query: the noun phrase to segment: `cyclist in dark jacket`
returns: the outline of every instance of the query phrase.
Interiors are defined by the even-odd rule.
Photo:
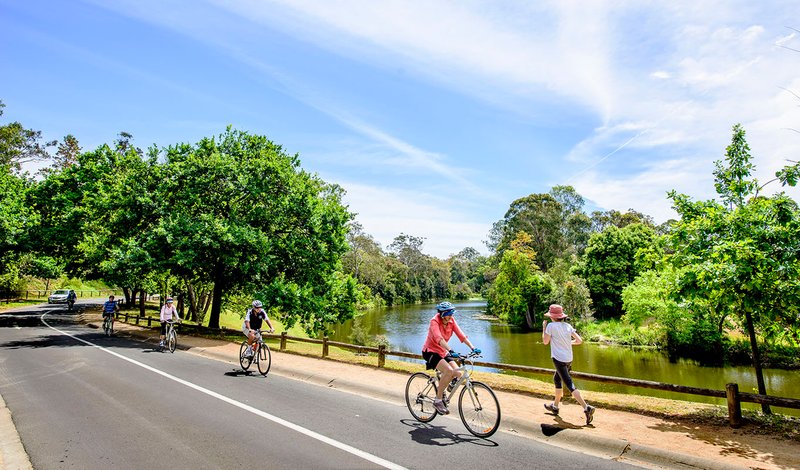
[[[270,333],[274,332],[274,327],[264,311],[262,302],[258,300],[254,300],[252,303],[252,308],[247,310],[244,319],[242,330],[243,334],[248,338],[248,347],[245,353],[246,356],[252,356],[253,354],[252,346],[255,340],[255,335],[256,331],[260,330],[263,322],[265,321],[269,326],[268,332]]]

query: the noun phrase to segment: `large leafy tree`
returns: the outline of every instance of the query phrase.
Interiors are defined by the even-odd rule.
[[[565,234],[562,230],[564,218],[564,207],[555,197],[549,194],[533,194],[516,200],[510,206],[503,219],[494,224],[488,245],[502,258],[502,253],[508,249],[519,233],[523,231],[527,233],[530,239],[530,244],[536,256],[536,263],[542,270],[547,271],[552,264],[566,251],[566,241]]]
[[[722,203],[711,201],[693,202],[688,196],[671,192],[670,197],[681,218],[673,227],[671,238],[675,252],[674,261],[684,272],[678,293],[683,299],[703,301],[715,306],[742,326],[750,341],[759,394],[766,394],[759,349],[759,336],[764,337],[775,331],[797,330],[797,319],[800,312],[800,212],[795,202],[782,193],[769,198],[758,196],[759,185],[752,175],[754,169],[743,129],[738,123],[733,129],[732,141],[726,150],[725,160],[716,162],[715,187]],[[790,166],[775,175],[785,184],[794,184],[793,180],[781,177],[792,174]],[[769,412],[769,405],[762,405],[764,412]]]
[[[166,152],[165,204],[169,209],[156,229],[163,239],[162,247],[170,252],[166,266],[174,273],[182,276],[195,275],[213,282],[214,292],[209,319],[209,327],[218,327],[223,297],[229,293],[259,291],[268,307],[281,310],[289,326],[299,321],[308,331],[320,331],[328,324],[345,320],[354,314],[355,283],[351,276],[341,274],[341,255],[347,251],[346,239],[347,225],[352,216],[341,203],[342,190],[300,169],[298,157],[286,154],[280,146],[263,137],[229,129],[217,138],[206,138],[194,145],[183,144],[168,148]]]

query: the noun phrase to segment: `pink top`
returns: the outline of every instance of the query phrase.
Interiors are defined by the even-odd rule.
[[[177,311],[174,305],[170,306],[165,303],[160,312],[160,320],[163,322],[172,320],[173,316],[179,320],[180,320],[179,315],[178,317]]]
[[[454,332],[462,343],[466,340],[467,336],[463,333],[457,324],[455,318],[451,318],[448,324],[444,325],[439,314],[437,314],[430,320],[430,324],[427,338],[423,347],[423,351],[427,351],[436,353],[443,357],[450,353],[439,344],[440,338],[448,342]]]

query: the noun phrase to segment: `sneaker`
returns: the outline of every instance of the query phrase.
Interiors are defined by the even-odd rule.
[[[549,403],[545,403],[547,404],[544,404],[545,409],[556,415],[560,414],[559,413],[559,408]]]
[[[245,352],[245,356],[251,358],[249,357],[253,357],[253,351],[252,349],[248,347]]]
[[[593,415],[595,411],[595,407],[591,406],[592,405],[587,405],[586,410],[585,408],[584,413],[586,417],[586,425],[588,425],[592,422],[593,418]]]
[[[443,415],[449,414],[449,411],[443,401],[444,400],[435,399],[433,404],[437,412]]]

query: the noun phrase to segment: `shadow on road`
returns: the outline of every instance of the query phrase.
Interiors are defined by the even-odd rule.
[[[77,312],[68,312],[62,308],[51,309],[39,308],[0,314],[0,328],[46,328],[41,319],[42,314],[49,313],[45,318],[48,324],[55,327],[77,325]],[[34,337],[23,340],[0,342],[0,349],[10,349],[87,346],[87,344],[65,335],[54,333]],[[143,345],[141,341],[133,341],[115,334],[110,337],[105,336],[101,330],[91,331],[84,331],[72,333],[74,337],[105,347],[136,349],[147,351],[152,351],[152,347]]]
[[[240,369],[235,369],[231,371],[229,371],[224,373],[225,376],[235,377],[248,376],[252,376],[256,374],[252,371],[247,371]]]
[[[456,434],[446,430],[443,426],[436,426],[426,423],[422,423],[409,419],[404,419],[400,421],[405,425],[413,428],[409,433],[413,441],[424,445],[441,446],[447,446],[459,444],[472,444],[487,447],[498,447],[497,443],[488,439],[484,439],[478,438],[469,434]]]

